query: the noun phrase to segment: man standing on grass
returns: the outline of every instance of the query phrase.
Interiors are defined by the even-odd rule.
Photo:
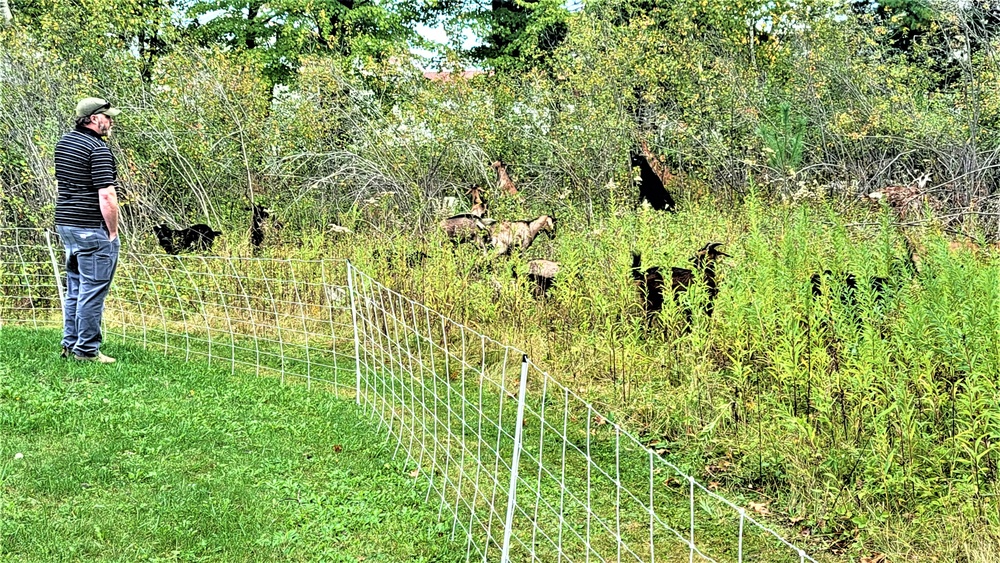
[[[55,221],[56,228],[65,248],[66,294],[64,305],[64,330],[62,342],[62,357],[112,364],[115,360],[99,351],[102,340],[101,325],[105,299],[117,266],[120,244],[118,233],[119,207],[115,187],[117,176],[115,160],[103,138],[109,134],[113,119],[121,111],[102,98],[83,98],[75,108],[75,128],[60,139],[55,148],[55,172],[58,188]]]

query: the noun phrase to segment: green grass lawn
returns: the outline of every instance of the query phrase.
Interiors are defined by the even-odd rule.
[[[353,404],[317,388],[281,384],[276,380],[180,360],[111,342],[102,350],[120,360],[112,365],[80,364],[58,358],[58,331],[3,328],[0,332],[0,561],[454,561],[464,559],[464,545],[449,542],[451,525],[437,521],[437,506],[424,503],[426,488],[422,477],[415,478],[378,429]]]

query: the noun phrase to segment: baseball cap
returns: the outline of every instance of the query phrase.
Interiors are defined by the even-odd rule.
[[[99,114],[104,114],[110,117],[116,116],[120,113],[119,109],[112,107],[111,103],[101,98],[91,97],[80,100],[77,105],[75,111],[77,117],[84,117]]]

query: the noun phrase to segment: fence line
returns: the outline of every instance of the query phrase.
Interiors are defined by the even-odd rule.
[[[739,506],[701,485],[537,366],[524,352],[492,339],[382,285],[346,260],[295,260],[130,254],[123,257],[106,309],[105,326],[123,341],[229,366],[281,378],[297,378],[354,399],[363,410],[379,420],[398,449],[427,479],[427,500],[439,503],[439,516],[450,518],[452,539],[464,542],[468,561],[816,561]],[[50,233],[26,229],[0,229],[0,323],[61,327],[60,245]]]

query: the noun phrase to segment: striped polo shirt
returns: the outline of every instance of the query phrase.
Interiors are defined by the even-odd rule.
[[[58,195],[55,214],[55,224],[60,225],[87,228],[99,228],[105,225],[100,208],[98,190],[103,189],[115,184],[117,178],[115,160],[107,145],[98,134],[84,127],[78,127],[62,136],[55,148],[55,174],[58,186]]]

